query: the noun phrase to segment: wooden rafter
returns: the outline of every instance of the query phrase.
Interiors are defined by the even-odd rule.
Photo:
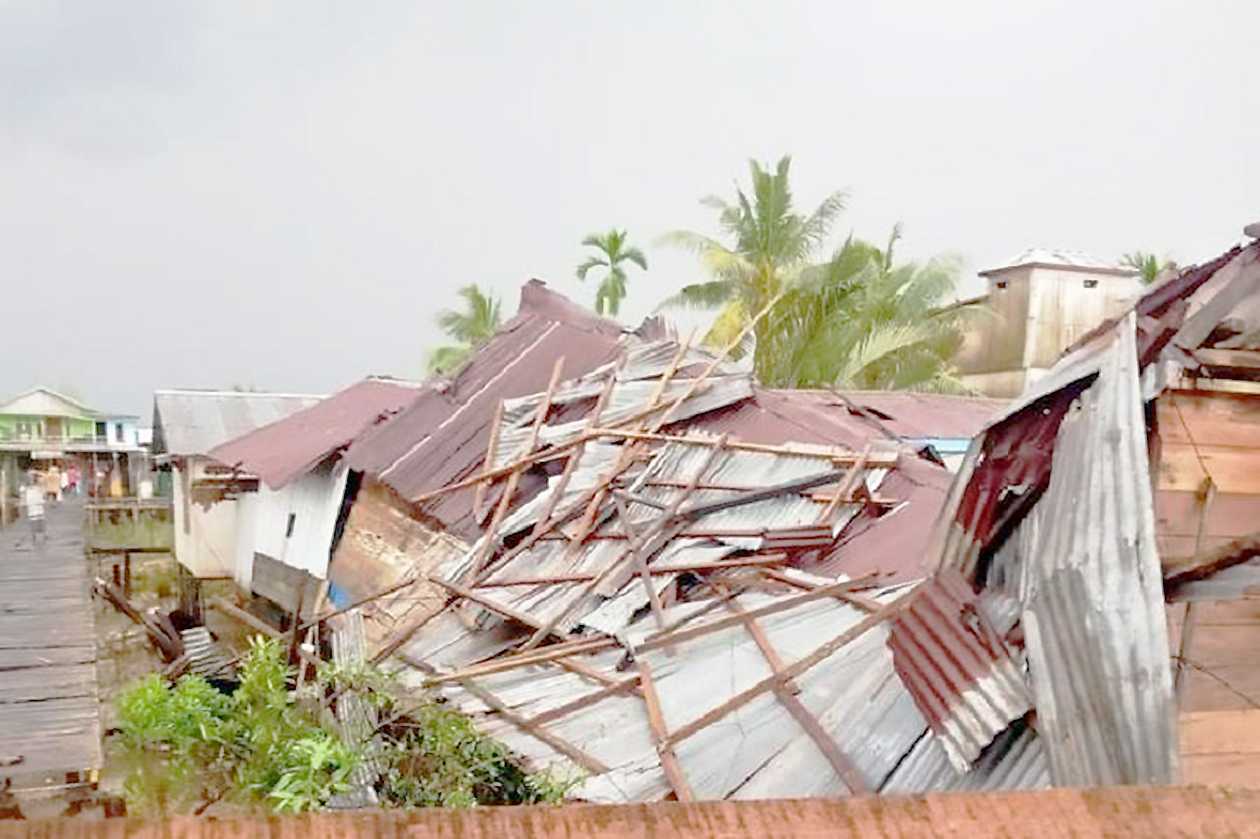
[[[507,513],[524,469],[523,466],[511,472],[493,516],[483,535],[481,546],[473,560],[469,575],[470,579],[475,580],[480,573],[483,566],[495,549],[498,529]],[[532,425],[524,451],[525,456],[531,455],[536,447],[540,431],[550,407],[552,398],[561,376],[565,359],[562,356],[556,360],[547,388]]]
[[[675,745],[690,737],[787,680],[798,676],[832,655],[844,646],[895,615],[910,605],[916,596],[916,590],[872,613],[796,662],[784,668],[782,672],[773,674],[676,730],[670,736],[668,745]],[[828,589],[821,589],[811,594],[820,594]]]
[[[501,399],[497,404],[493,418],[485,456],[483,462],[488,467],[493,464],[504,413],[504,400]],[[475,488],[473,504],[473,510],[474,520],[479,524],[483,524],[489,511],[485,509],[485,497],[491,482],[479,482]]]
[[[671,744],[651,670],[647,662],[640,659],[636,663],[643,692],[649,724],[664,774],[679,802],[690,802],[696,800]]]
[[[838,776],[854,795],[871,792],[858,769],[799,698],[800,688],[790,679],[786,678],[774,685],[773,690],[778,700],[800,725],[822,753]],[[784,673],[786,666],[761,626],[755,619],[746,618],[745,626],[776,677]],[[737,614],[746,616],[745,612],[736,599],[728,602],[729,608]]]

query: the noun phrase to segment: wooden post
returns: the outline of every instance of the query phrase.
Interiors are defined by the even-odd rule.
[[[297,590],[296,604],[293,612],[292,623],[292,630],[288,653],[288,660],[292,661],[297,657],[301,638],[301,629],[302,623],[301,616],[306,586],[305,577]]]
[[[7,512],[8,506],[8,471],[7,466],[8,456],[7,455],[0,455],[0,528],[7,526],[8,522]]]
[[[129,551],[124,551],[123,558],[124,567],[123,580],[123,591],[125,596],[130,597],[132,593],[131,555]]]
[[[1192,641],[1195,617],[1194,602],[1187,602],[1183,615],[1181,626],[1177,663],[1174,679],[1174,691],[1177,704],[1179,709],[1183,706],[1187,681],[1185,674],[1186,660]]]

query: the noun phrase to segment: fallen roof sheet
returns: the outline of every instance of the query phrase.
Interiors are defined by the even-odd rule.
[[[1054,781],[1061,784],[1166,783],[1177,778],[1177,750],[1162,576],[1157,552],[1145,405],[1184,370],[1199,373],[1204,342],[1245,341],[1260,329],[1260,242],[1187,270],[1145,293],[1128,314],[1085,335],[1047,375],[974,441],[942,515],[938,538],[942,567],[960,570],[978,585],[991,587],[1018,601],[1034,697]]]
[[[361,440],[392,438],[393,453],[375,460],[375,473],[424,517],[454,509],[470,547],[414,583],[442,587],[452,602],[441,611],[388,621],[390,630],[368,629],[408,690],[433,682],[518,753],[538,765],[566,762],[589,776],[574,795],[593,800],[848,794],[877,790],[926,735],[964,776],[987,749],[1030,705],[1022,669],[989,627],[961,577],[924,588],[923,604],[898,624],[884,606],[910,594],[926,572],[928,527],[948,488],[948,474],[902,440],[967,433],[985,424],[997,403],[948,397],[767,391],[710,351],[637,335],[604,334],[611,356],[575,374],[554,364],[562,350],[539,343],[561,325],[527,317],[519,327],[530,334],[479,350],[468,369],[481,379],[472,399],[421,420],[425,396],[398,418],[363,435]],[[465,435],[460,466],[409,492],[395,480],[401,462],[450,453],[433,443],[457,430]],[[506,346],[536,369],[533,391],[517,392],[501,370]],[[922,651],[967,661],[961,666],[922,661]],[[568,644],[582,649],[561,661],[554,651]],[[928,697],[950,682],[943,706]],[[940,424],[932,425],[932,405],[945,406]],[[410,412],[412,442],[400,434]],[[854,564],[870,576],[852,581]]]
[[[180,456],[205,455],[223,443],[315,404],[324,397],[318,395],[196,390],[159,390],[154,392],[153,453]]]
[[[372,377],[352,385],[326,398],[215,447],[209,453],[210,457],[226,465],[257,476],[273,489],[279,489],[312,469],[331,455],[342,450],[367,429],[387,419],[416,400],[422,393],[421,386],[409,382]]]
[[[980,608],[978,596],[955,570],[947,569],[922,584],[916,601],[893,620],[890,642],[896,667],[958,773],[964,775],[996,736],[1032,708],[1032,699],[1020,665]]]

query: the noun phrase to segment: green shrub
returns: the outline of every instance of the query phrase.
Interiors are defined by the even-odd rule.
[[[220,799],[292,812],[321,809],[332,797],[349,789],[351,773],[367,758],[368,742],[344,742],[337,733],[322,725],[314,709],[319,703],[302,701],[352,693],[373,705],[388,722],[377,732],[371,760],[382,770],[377,789],[386,806],[411,807],[433,806],[468,807],[480,804],[557,803],[577,781],[548,773],[526,774],[502,744],[479,733],[468,718],[441,704],[432,701],[398,714],[393,679],[375,667],[322,668],[308,696],[300,697],[288,687],[292,676],[279,642],[254,638],[241,664],[239,687],[228,697],[199,677],[185,676],[173,687],[154,674],[134,684],[118,700],[121,741],[129,772],[125,787],[129,807],[139,812],[180,813]]]

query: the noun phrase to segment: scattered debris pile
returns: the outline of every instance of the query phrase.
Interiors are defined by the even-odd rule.
[[[482,533],[467,550],[439,565],[426,582],[445,591],[447,605],[374,635],[376,660],[386,660],[408,689],[434,688],[537,767],[564,765],[583,777],[573,797],[605,802],[852,794],[936,786],[995,787],[1007,754],[1040,756],[1024,718],[1031,706],[1019,649],[1004,638],[1003,604],[974,593],[956,572],[920,585],[929,570],[925,555],[872,557],[868,549],[913,521],[894,475],[946,474],[899,441],[870,434],[862,450],[820,442],[848,438],[819,423],[793,441],[789,422],[770,426],[779,443],[747,440],[765,436],[768,412],[755,406],[756,390],[747,372],[685,342],[633,340],[619,359],[564,382],[564,358],[556,359],[546,391],[502,401],[494,416],[480,473],[411,499],[418,506],[447,493],[472,491],[470,514]],[[1046,779],[1042,758],[1021,785],[1043,785]],[[542,488],[529,498],[518,496],[524,481]],[[831,423],[852,421],[842,405]]]

